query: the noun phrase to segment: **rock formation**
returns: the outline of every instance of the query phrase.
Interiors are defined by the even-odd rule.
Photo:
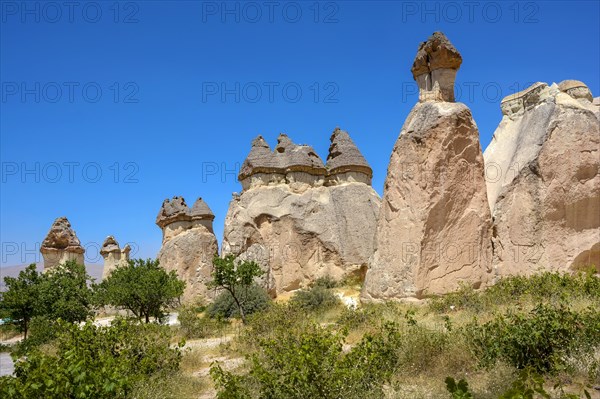
[[[420,101],[410,112],[393,149],[386,179],[377,229],[376,250],[371,260],[362,293],[363,300],[372,301],[410,297],[420,298],[432,294],[440,294],[456,290],[462,283],[477,287],[487,283],[490,277],[491,241],[491,217],[487,202],[483,160],[477,127],[467,106],[452,102],[454,76],[462,58],[442,33],[437,32],[420,46],[412,69],[413,75],[421,89]]]
[[[120,248],[118,243],[113,236],[108,236],[105,240],[100,251],[100,255],[104,258],[104,264],[102,278],[106,279],[117,266],[127,265],[129,258],[129,254],[131,250],[130,246],[128,244],[122,249]]]
[[[555,270],[566,271],[593,264],[600,270],[600,133],[599,128],[600,110],[597,97],[594,104],[590,91],[584,83],[572,80],[550,85],[539,82],[523,91],[507,97],[501,103],[503,118],[484,154],[486,170],[489,204],[494,220],[494,251],[493,264],[499,275],[530,274],[539,270]]]
[[[454,84],[456,74],[462,62],[462,57],[442,32],[434,32],[430,38],[419,46],[411,71],[416,82],[419,88],[419,102],[432,101],[443,101],[454,102]]]
[[[215,293],[207,289],[205,283],[211,279],[213,256],[218,253],[218,244],[212,226],[214,215],[206,203],[200,197],[190,209],[182,197],[173,197],[173,199],[164,201],[156,219],[156,224],[162,229],[163,235],[162,247],[157,257],[161,265],[168,270],[175,270],[181,279],[186,280],[186,288],[182,299],[186,302],[193,302],[197,296],[212,297]]]
[[[346,132],[338,128],[332,133],[330,150],[326,167],[311,146],[294,144],[286,135],[279,135],[277,147],[272,151],[261,135],[253,141],[251,151],[243,164],[238,178],[244,191],[231,201],[225,222],[223,253],[236,255],[240,259],[251,259],[257,261],[265,270],[265,284],[273,295],[305,287],[318,277],[328,275],[338,280],[351,274],[363,275],[373,248],[373,240],[380,201],[379,197],[370,185],[372,170]]]
[[[53,223],[46,237],[42,243],[40,249],[44,262],[44,270],[48,270],[58,265],[71,260],[75,261],[79,264],[84,265],[84,255],[85,251],[66,217],[59,217]]]

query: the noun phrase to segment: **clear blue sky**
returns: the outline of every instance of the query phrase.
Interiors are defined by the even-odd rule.
[[[443,30],[463,56],[463,65],[458,73],[459,99],[472,109],[485,149],[501,117],[499,99],[536,81],[557,82],[568,78],[585,81],[596,97],[600,94],[599,2],[396,2],[227,2],[197,2],[189,1],[81,2],[71,6],[58,2],[1,2],[1,158],[2,162],[1,211],[2,265],[11,265],[34,262],[38,247],[56,216],[68,216],[82,243],[88,245],[88,263],[102,263],[95,250],[107,235],[114,235],[120,243],[135,242],[136,257],[154,257],[161,246],[161,231],[153,222],[164,198],[182,194],[189,204],[202,195],[216,215],[214,229],[220,242],[231,193],[242,190],[233,172],[249,152],[251,139],[261,133],[273,147],[280,132],[287,132],[295,142],[310,144],[325,159],[331,132],[337,125],[349,131],[374,170],[373,186],[381,194],[390,153],[401,127],[417,96],[410,70],[418,45],[436,30]]]

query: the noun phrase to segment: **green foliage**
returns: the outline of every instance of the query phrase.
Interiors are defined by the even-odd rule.
[[[240,303],[246,316],[267,309],[271,302],[271,299],[265,289],[253,283],[252,285],[244,287],[238,287],[235,292],[239,297]],[[240,316],[239,308],[230,291],[224,291],[207,307],[207,315],[212,318],[228,318]]]
[[[475,320],[466,327],[466,333],[471,343],[475,354],[483,366],[491,366],[498,360],[503,360],[519,369],[530,368],[538,373],[558,371],[564,368],[566,358],[570,355],[581,349],[590,351],[600,343],[600,311],[589,309],[580,313],[572,311],[563,306],[555,307],[541,304],[528,313],[510,311],[502,315],[498,315],[492,320],[480,326]]]
[[[87,273],[84,266],[76,263],[75,261],[68,261],[65,263],[57,266],[45,272],[41,277],[38,292],[38,315],[43,316],[50,320],[55,320],[60,319],[70,322],[80,322],[84,321],[92,314],[91,310],[92,302],[92,290],[87,286],[91,278]]]
[[[25,339],[27,337],[30,320],[37,314],[37,306],[39,291],[40,274],[37,272],[35,264],[31,264],[25,270],[21,270],[17,278],[9,277],[4,278],[6,288],[6,292],[0,292],[0,317],[9,319],[11,323],[15,325],[19,331],[24,333]]]
[[[15,362],[15,376],[5,376],[0,379],[0,397],[9,399],[16,398],[126,398],[136,382],[157,374],[172,372],[178,369],[181,358],[180,346],[173,348],[170,344],[170,334],[168,328],[154,324],[136,325],[118,319],[109,327],[97,327],[89,322],[82,326],[70,324],[61,321],[57,323],[58,335],[55,354],[48,354],[38,350],[31,350],[26,357]]]
[[[387,324],[375,334],[368,334],[354,347],[345,354],[343,350],[345,332],[335,332],[312,323],[302,330],[279,329],[275,335],[258,339],[259,352],[250,355],[250,372],[240,376],[225,371],[217,364],[211,368],[211,374],[218,388],[218,399],[241,398],[256,398],[289,399],[320,398],[324,399],[345,398],[383,398],[383,384],[390,379],[397,363],[398,357],[396,349],[400,336],[396,324]]]
[[[447,389],[452,395],[452,399],[473,399],[472,395],[469,391],[468,383],[462,378],[458,383],[451,377],[447,377],[445,381]]]
[[[340,302],[339,300],[334,294],[326,285],[319,284],[315,284],[308,289],[304,289],[296,292],[290,300],[291,305],[298,308],[311,311],[323,310],[331,308]]]
[[[227,255],[224,259],[215,254],[213,261],[214,270],[212,274],[213,280],[206,285],[210,287],[223,289],[228,292],[235,303],[241,318],[245,325],[246,319],[244,309],[244,291],[253,284],[255,278],[262,276],[263,272],[258,264],[252,261],[247,261],[235,262],[235,257],[232,255]]]
[[[585,299],[600,304],[600,279],[591,273],[565,274],[554,272],[545,272],[529,276],[512,276],[503,278],[494,285],[482,291],[476,291],[470,286],[463,286],[457,291],[441,297],[432,298],[430,309],[436,312],[446,312],[451,309],[456,310],[464,309],[479,312],[493,309],[499,304],[513,304],[522,302],[526,300],[537,303],[568,303],[578,299]]]
[[[87,319],[91,314],[92,292],[87,284],[91,277],[86,273],[84,266],[73,261],[69,261],[41,274],[37,272],[35,264],[31,264],[24,270],[20,272],[17,278],[8,277],[4,279],[7,289],[4,293],[0,293],[0,314],[10,319],[27,338],[30,322],[35,317],[42,317],[49,321],[60,319],[70,322],[81,322]]]
[[[313,287],[317,286],[322,287],[328,289],[336,288],[338,286],[338,282],[331,277],[327,275],[326,276],[320,277],[315,280],[311,285]]]
[[[167,309],[178,305],[180,297],[183,293],[185,282],[179,279],[175,271],[168,272],[160,266],[158,260],[150,260],[136,259],[131,261],[126,265],[117,267],[109,276],[96,287],[96,297],[99,305],[109,305],[130,311],[139,319],[145,319],[147,324],[151,317],[162,320]]]
[[[207,317],[201,317],[198,311],[198,307],[187,305],[179,308],[178,318],[180,325],[180,331],[185,338],[204,338],[215,335],[222,331],[227,323],[219,319],[215,319]]]

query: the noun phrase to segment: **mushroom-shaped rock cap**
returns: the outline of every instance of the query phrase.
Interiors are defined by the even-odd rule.
[[[361,153],[356,145],[350,137],[347,131],[342,130],[337,126],[330,137],[331,144],[330,144],[326,167],[330,174],[341,173],[349,171],[355,171],[364,173],[372,178],[372,170],[366,160]]]
[[[176,221],[189,220],[190,218],[189,213],[189,209],[183,197],[176,196],[171,199],[165,199],[159,212],[156,219],[156,223],[160,228],[164,228],[167,225]]]
[[[326,175],[326,170],[324,164],[313,148],[307,145],[300,145],[293,143],[291,139],[285,134],[278,135],[278,144],[275,148],[274,156],[276,160],[276,164],[285,172],[294,171],[301,171],[318,175]]]
[[[79,240],[66,217],[58,217],[53,223],[47,235],[43,241],[40,250],[42,252],[53,249],[60,250],[66,250],[69,252],[84,253],[84,249],[82,248]]]
[[[462,62],[462,58],[459,52],[442,32],[434,32],[430,38],[426,41],[421,43],[418,49],[411,71],[415,80],[419,76],[430,72],[437,69],[445,68],[458,70]]]
[[[274,162],[273,154],[269,146],[262,136],[258,135],[252,142],[252,147],[248,156],[241,167],[238,179],[241,180],[255,173],[272,173],[276,171],[277,167]]]
[[[194,220],[206,219],[213,220],[215,216],[209,207],[203,199],[199,197],[191,208],[190,213],[191,219]]]
[[[558,84],[559,90],[566,93],[570,95],[574,98],[584,98],[591,102],[593,101],[593,97],[591,91],[588,86],[584,83],[580,81],[576,80],[564,80]]]
[[[100,251],[101,256],[105,256],[112,252],[120,252],[120,248],[118,243],[114,237],[112,236],[108,236],[105,240]]]

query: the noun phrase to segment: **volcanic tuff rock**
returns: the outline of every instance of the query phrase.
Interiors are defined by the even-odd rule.
[[[206,282],[211,280],[213,256],[218,253],[218,244],[212,226],[214,215],[206,203],[199,197],[190,210],[182,197],[173,197],[172,200],[165,199],[155,222],[163,230],[163,240],[162,247],[156,258],[166,270],[175,270],[180,278],[187,282],[182,301],[191,302],[199,295],[210,298],[214,296],[214,292],[210,291],[206,288]]]
[[[442,32],[434,32],[430,38],[419,46],[411,71],[415,80],[418,85],[420,94],[419,101],[422,102],[431,100],[440,101],[454,101],[454,85],[456,73],[462,62],[462,58],[460,54],[452,44]]]
[[[340,279],[350,274],[362,275],[373,250],[373,239],[380,202],[378,195],[370,185],[372,171],[346,132],[336,128],[332,135],[327,169],[311,147],[294,145],[287,136],[281,135],[273,153],[261,136],[254,140],[249,156],[244,163],[239,178],[245,191],[232,200],[226,217],[223,246],[223,254],[234,254],[240,259],[251,259],[256,261],[265,269],[264,283],[273,295],[307,286],[318,277],[327,275]]]
[[[446,95],[423,98],[411,111],[401,131],[392,153],[385,184],[376,237],[376,250],[371,260],[362,293],[363,300],[372,301],[410,297],[421,297],[431,294],[440,294],[456,290],[462,282],[477,287],[488,282],[490,275],[491,244],[491,218],[486,196],[483,159],[480,146],[478,130],[470,111],[464,104],[441,101],[451,99]],[[461,57],[443,35],[437,33],[420,47],[413,68],[413,73],[418,74],[423,68],[423,52],[427,53],[429,68],[442,67],[459,68]]]
[[[549,86],[540,82],[503,100],[501,105],[503,117],[484,155],[486,166],[489,205],[494,217],[494,251],[493,264],[499,275],[530,274],[541,269],[565,271],[592,264],[600,268],[600,133],[599,129],[600,109],[596,98],[593,104],[591,93],[585,83],[569,80]]]
[[[131,248],[128,244],[122,249],[120,248],[118,243],[113,236],[108,236],[105,240],[100,251],[100,255],[104,258],[104,264],[102,278],[106,279],[115,268],[127,264],[129,259],[129,255]]]
[[[84,255],[85,251],[66,217],[59,217],[53,223],[46,237],[42,242],[40,250],[44,260],[44,270],[47,270],[58,265],[70,260],[73,260],[82,265],[84,264]]]

